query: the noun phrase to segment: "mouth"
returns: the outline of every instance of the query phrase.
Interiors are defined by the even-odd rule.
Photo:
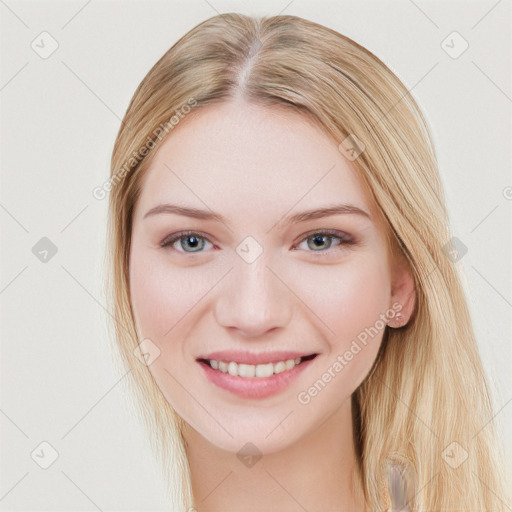
[[[312,362],[319,354],[315,353],[304,355],[289,352],[264,356],[264,354],[252,355],[246,353],[237,358],[234,353],[230,352],[230,357],[221,357],[211,354],[207,357],[201,357],[196,360],[202,369],[202,373],[208,382],[214,386],[244,399],[263,399],[285,390]],[[247,360],[258,360],[258,364],[249,364]],[[292,354],[299,357],[288,357]]]
[[[197,361],[216,371],[233,376],[237,376],[246,379],[264,379],[286,372],[293,370],[295,367],[313,359],[319,354],[314,353],[309,355],[293,358],[283,359],[272,362],[253,364],[243,363],[234,361],[215,359],[198,358]]]

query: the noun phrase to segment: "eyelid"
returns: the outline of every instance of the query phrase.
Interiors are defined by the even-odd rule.
[[[341,239],[345,243],[350,243],[355,242],[355,238],[351,235],[343,231],[338,230],[334,229],[316,229],[301,235],[296,243],[299,243],[309,238],[311,238],[315,235],[320,235],[336,237]]]
[[[320,250],[316,251],[312,250],[304,251],[307,253],[318,255],[313,257],[328,257],[340,250],[345,250],[350,247],[358,244],[358,240],[354,237],[346,232],[334,229],[317,229],[304,234],[294,243],[293,250],[295,250],[296,246],[315,236],[324,236],[332,238],[338,238],[339,242],[338,244],[325,250]]]
[[[171,247],[177,241],[188,236],[195,236],[198,238],[204,239],[213,245],[216,245],[210,240],[210,236],[204,233],[198,231],[190,230],[186,230],[184,231],[180,231],[166,236],[158,245],[163,248]],[[194,254],[194,252],[176,251],[187,254]],[[205,252],[203,251],[198,251],[198,253]]]
[[[293,250],[296,250],[295,247],[306,240],[315,236],[325,236],[339,239],[340,243],[334,247],[341,247],[345,246],[356,245],[358,242],[353,236],[343,231],[332,229],[316,229],[308,232],[302,235],[293,245]],[[198,231],[186,230],[171,234],[165,237],[159,244],[162,248],[172,247],[173,244],[183,238],[190,236],[194,236],[205,240],[214,245],[215,245],[210,239],[209,235]],[[308,252],[322,254],[328,254],[332,253],[331,247],[327,250],[311,251],[305,251]],[[204,251],[190,252],[173,249],[175,251],[184,254],[198,254],[206,252]]]

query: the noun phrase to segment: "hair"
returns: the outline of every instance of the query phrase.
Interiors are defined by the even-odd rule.
[[[382,511],[401,498],[394,495],[406,492],[411,511],[503,511],[504,480],[493,418],[493,401],[477,346],[459,270],[445,252],[451,236],[435,151],[425,119],[407,87],[379,58],[357,43],[331,29],[299,17],[287,15],[258,18],[232,13],[212,17],[196,26],[177,41],[150,70],[134,93],[115,141],[111,163],[112,189],[109,196],[107,293],[113,317],[113,346],[119,366],[125,372],[165,481],[167,497],[174,511],[186,511],[194,506],[187,455],[182,430],[185,424],[167,401],[145,365],[134,356],[139,341],[130,299],[129,270],[132,217],[150,160],[166,135],[193,108],[195,112],[203,105],[240,99],[262,106],[289,108],[313,120],[338,144],[356,139],[363,151],[352,162],[389,228],[390,251],[405,258],[415,282],[416,303],[413,317],[404,328],[386,328],[378,356],[368,376],[352,395],[354,434],[359,484],[369,510]],[[468,456],[457,468],[444,461],[447,447]],[[404,479],[402,488],[389,482],[392,472]],[[388,472],[388,491],[384,483]]]

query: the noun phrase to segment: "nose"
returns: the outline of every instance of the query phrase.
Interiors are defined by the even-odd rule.
[[[285,327],[289,322],[292,314],[293,302],[293,295],[283,282],[287,282],[285,278],[277,276],[278,272],[269,268],[267,259],[262,255],[255,262],[247,263],[241,259],[235,263],[233,270],[227,276],[219,290],[215,306],[215,318],[221,326],[236,332],[245,337],[259,337],[272,330],[281,327]]]

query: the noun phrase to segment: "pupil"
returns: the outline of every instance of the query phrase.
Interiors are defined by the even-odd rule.
[[[324,235],[318,235],[312,238],[315,247],[318,248],[325,244],[325,243],[324,239],[327,237]]]
[[[192,247],[192,248],[196,248],[198,245],[198,238],[194,236],[190,236],[186,238],[188,245]],[[192,243],[189,242],[192,240]]]

